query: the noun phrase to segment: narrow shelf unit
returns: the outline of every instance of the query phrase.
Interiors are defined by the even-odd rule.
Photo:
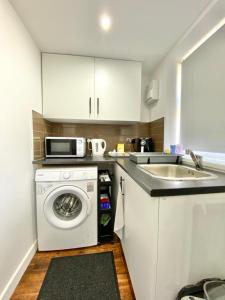
[[[112,241],[113,239],[114,216],[114,212],[113,189],[113,184],[112,175],[108,169],[104,169],[106,170],[99,170],[98,173],[98,239],[100,243],[105,242]]]

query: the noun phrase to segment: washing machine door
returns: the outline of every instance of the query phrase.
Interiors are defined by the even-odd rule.
[[[50,193],[47,197],[44,204],[44,214],[49,223],[50,223],[58,228],[67,229],[75,227],[80,225],[88,216],[91,210],[91,203],[89,198],[87,194],[81,189],[75,186],[60,186]]]

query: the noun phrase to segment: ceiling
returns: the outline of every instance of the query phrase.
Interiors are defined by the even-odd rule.
[[[110,0],[10,0],[34,39],[42,51],[57,53],[77,54],[82,55],[112,58],[139,60],[143,61],[145,70],[149,72],[159,63],[173,45],[196,19],[211,0]],[[112,25],[111,30],[107,32],[103,32],[99,25],[99,17],[102,13],[106,13],[110,15],[112,19]]]

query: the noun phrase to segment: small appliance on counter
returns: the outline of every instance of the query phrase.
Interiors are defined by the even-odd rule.
[[[48,158],[80,158],[85,157],[86,153],[86,139],[83,137],[46,137],[45,140],[45,156]]]
[[[88,145],[88,149],[92,151],[92,156],[103,156],[105,152],[106,148],[106,141],[103,139],[88,139],[87,141]],[[91,143],[91,148],[90,146]]]
[[[131,140],[131,143],[133,147],[133,151],[138,152],[152,152],[153,150],[153,145],[152,138],[150,137],[147,137],[143,138],[135,138]]]

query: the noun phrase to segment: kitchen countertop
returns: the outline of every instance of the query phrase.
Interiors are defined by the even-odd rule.
[[[136,164],[128,159],[122,159],[120,158],[115,160],[130,176],[132,178],[148,193],[153,197],[167,196],[186,195],[199,194],[216,193],[225,192],[225,173],[222,173],[210,170],[206,170],[218,176],[214,179],[198,181],[194,180],[186,181],[172,181],[154,178],[138,168]]]
[[[187,181],[172,181],[154,178],[149,175],[136,166],[138,165],[128,159],[130,158],[114,158],[106,156],[102,157],[94,157],[88,156],[84,158],[71,159],[69,158],[55,158],[45,159],[33,161],[33,164],[37,164],[46,166],[49,165],[87,165],[107,163],[116,163],[133,179],[152,197],[169,196],[184,195],[201,194],[214,193],[218,193],[225,192],[225,173],[222,173],[210,170],[209,171],[217,176],[217,178],[213,179],[198,181],[193,180]]]

